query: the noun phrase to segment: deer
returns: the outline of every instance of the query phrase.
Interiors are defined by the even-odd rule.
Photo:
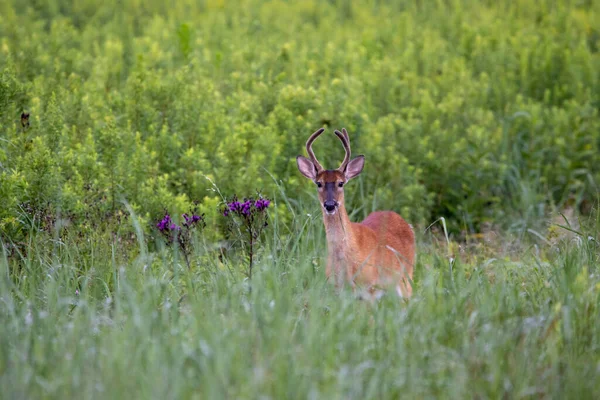
[[[412,226],[405,221],[400,215],[392,211],[373,211],[361,222],[351,222],[344,204],[344,189],[348,181],[358,176],[364,168],[365,156],[360,155],[352,159],[349,135],[345,128],[333,131],[344,147],[345,155],[339,168],[332,170],[325,170],[317,159],[311,145],[326,130],[322,128],[311,134],[306,143],[306,148],[309,158],[297,156],[297,166],[301,174],[316,184],[323,217],[327,244],[327,262],[325,274],[328,281],[332,280],[338,290],[349,282],[354,293],[358,288],[360,299],[365,295],[369,300],[379,299],[385,292],[385,288],[394,286],[399,297],[407,299],[412,296],[412,281],[415,256],[415,238]]]

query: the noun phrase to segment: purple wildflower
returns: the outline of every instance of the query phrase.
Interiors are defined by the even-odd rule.
[[[181,215],[185,221],[182,225],[186,227],[191,227],[195,225],[199,222],[203,220],[203,215],[199,215],[193,214],[191,216],[186,213],[186,214]]]
[[[241,203],[238,201],[234,201],[228,204],[229,210],[234,212],[241,211],[241,207],[242,207]]]
[[[243,203],[239,201],[234,196],[233,201],[226,203],[226,205],[222,211],[223,216],[228,217],[232,213],[239,215],[239,216],[248,217],[252,215],[256,212],[262,212],[270,206],[270,200],[262,198],[254,199],[250,198],[244,199]]]
[[[251,212],[252,203],[254,203],[250,200],[246,200],[241,206],[241,213],[244,215],[249,215]]]
[[[196,215],[197,207],[193,207],[189,212],[181,215],[183,221],[181,226],[177,225],[166,211],[164,217],[155,225],[166,242],[169,247],[177,243],[184,256],[188,268],[191,268],[190,260],[190,256],[192,253],[192,246],[193,242],[192,235],[198,229],[202,229],[205,227],[204,214]]]
[[[164,218],[159,222],[158,222],[156,226],[159,231],[166,234],[170,231],[178,231],[182,228],[181,227],[174,223],[171,218],[169,214],[165,214]]]
[[[247,252],[249,263],[247,275],[250,280],[252,276],[253,262],[256,247],[263,231],[268,225],[268,215],[265,210],[270,206],[271,201],[262,197],[259,192],[256,197],[244,198],[241,203],[235,195],[227,202],[225,202],[221,210],[223,216],[230,218],[227,226],[229,235],[237,236],[240,241],[246,245],[244,247]]]
[[[268,208],[270,204],[270,200],[266,199],[259,199],[255,201],[255,206],[258,211],[262,211],[267,208]]]
[[[171,218],[169,214],[165,214],[164,218],[159,222],[157,223],[157,227],[161,232],[166,230],[170,228],[171,230],[170,226],[173,225]]]

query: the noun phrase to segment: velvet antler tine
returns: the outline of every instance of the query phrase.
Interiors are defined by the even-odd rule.
[[[348,133],[346,129],[344,128],[342,128],[342,132],[344,135],[347,141],[349,146],[350,146],[350,142]]]
[[[318,161],[312,149],[312,144],[317,137],[321,135],[324,132],[325,128],[321,128],[315,132],[311,135],[307,141],[306,146],[307,152],[317,171],[318,174],[320,172],[324,169]]]
[[[350,159],[351,154],[351,150],[348,138],[348,134],[344,128],[343,130],[345,134],[341,133],[339,130],[335,130],[334,132],[338,137],[342,143],[344,147],[345,151],[345,156],[343,161],[338,170],[343,172],[345,169]]]

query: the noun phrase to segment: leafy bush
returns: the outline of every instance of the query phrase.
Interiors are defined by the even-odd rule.
[[[128,201],[147,224],[169,204],[172,213],[187,209],[195,199],[209,219],[217,217],[219,197],[211,190],[213,181],[225,193],[260,191],[272,195],[280,184],[289,198],[304,199],[312,193],[295,169],[294,157],[302,152],[307,135],[322,125],[349,130],[354,151],[365,154],[368,162],[360,181],[348,189],[349,208],[361,216],[377,208],[395,209],[415,224],[425,224],[442,215],[455,227],[478,231],[483,222],[520,218],[531,207],[589,203],[596,195],[600,176],[599,149],[600,62],[598,4],[517,1],[497,4],[467,1],[447,3],[329,2],[242,2],[235,4],[180,2],[168,7],[159,2],[125,2],[119,11],[91,0],[75,3],[59,0],[25,8],[15,1],[3,2],[0,14],[0,178],[0,227],[11,240],[21,240],[22,204],[67,216],[75,224],[90,218],[103,218],[123,210],[122,200]],[[315,147],[326,166],[337,166],[343,151],[332,135],[319,140]],[[31,114],[29,127],[21,127],[17,119],[23,110]],[[535,194],[524,202],[522,182]]]

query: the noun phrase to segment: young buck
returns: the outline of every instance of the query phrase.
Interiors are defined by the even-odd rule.
[[[413,292],[411,286],[415,254],[415,241],[412,227],[397,213],[390,211],[377,211],[372,213],[361,223],[350,222],[344,203],[344,186],[351,179],[359,175],[364,167],[365,158],[362,154],[350,161],[351,152],[348,134],[345,129],[335,131],[345,150],[345,157],[340,167],[335,170],[324,170],[312,150],[312,144],[318,136],[323,133],[324,127],[311,134],[306,144],[306,149],[310,159],[300,156],[296,157],[298,168],[303,175],[312,180],[317,185],[319,199],[321,203],[328,247],[328,259],[326,273],[328,280],[334,279],[335,285],[339,288],[346,282],[350,283],[353,289],[359,288],[364,289],[373,297],[378,297],[383,293],[380,288],[394,284],[399,296],[409,298]]]

